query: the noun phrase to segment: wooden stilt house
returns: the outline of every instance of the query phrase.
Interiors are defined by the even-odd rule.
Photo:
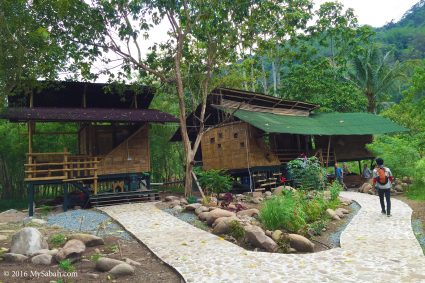
[[[68,192],[72,186],[87,194],[83,206],[89,202],[94,205],[101,205],[121,202],[149,200],[159,197],[150,187],[149,176],[151,169],[149,150],[149,123],[177,122],[176,118],[166,113],[148,108],[154,95],[151,89],[144,87],[137,89],[126,86],[116,89],[110,85],[78,82],[52,82],[39,89],[33,89],[27,93],[18,92],[8,97],[8,107],[0,114],[0,118],[7,119],[12,122],[23,122],[28,124],[28,150],[25,168],[25,181],[28,187],[29,201],[29,215],[33,214],[34,189],[49,184],[60,184],[64,191],[64,210],[68,208],[69,201]],[[75,134],[78,138],[77,152],[72,153],[66,148],[59,152],[34,152],[33,136],[41,134]],[[43,133],[37,130],[37,124],[49,122],[70,123],[76,124],[76,131],[72,133],[59,132],[51,133]]]
[[[207,98],[206,116],[205,126],[207,130],[203,136],[200,148],[196,156],[196,160],[205,170],[212,169],[226,170],[234,176],[240,179],[240,183],[246,187],[260,190],[276,186],[283,172],[284,163],[302,156],[317,156],[324,167],[332,165],[337,161],[360,161],[374,158],[371,152],[366,149],[366,144],[372,142],[373,135],[405,131],[406,129],[380,116],[364,113],[314,113],[320,106],[303,102],[286,100],[258,93],[224,88],[216,88]],[[199,129],[199,122],[196,118],[201,110],[199,106],[196,111],[188,116],[187,120],[190,138],[194,139]],[[179,129],[173,137],[172,142],[181,140]]]

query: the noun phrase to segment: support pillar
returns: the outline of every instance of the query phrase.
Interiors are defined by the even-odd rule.
[[[63,184],[63,198],[64,196],[63,204],[63,208],[64,212],[66,212],[68,208],[68,201],[69,203],[68,196],[68,183],[64,183],[66,184]]]
[[[34,185],[32,183],[28,183],[27,187],[28,193],[28,211],[29,217],[32,217],[34,214],[34,197],[35,193],[34,190]]]
[[[358,161],[359,169],[359,175],[362,175],[362,172],[361,161]]]

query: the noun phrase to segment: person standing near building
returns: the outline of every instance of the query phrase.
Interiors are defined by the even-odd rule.
[[[344,171],[343,173],[343,168],[339,167],[338,163],[335,163],[334,168],[335,166],[335,178],[338,181],[346,192],[347,188],[343,181]]]
[[[381,158],[377,158],[376,161],[377,167],[373,171],[373,187],[375,191],[378,190],[379,200],[380,198],[381,212],[382,214],[386,214],[389,218],[391,215],[391,199],[390,201],[391,186],[393,179],[393,177],[390,169],[384,166],[384,160]],[[385,196],[386,206],[385,208],[384,197]]]
[[[369,168],[367,164],[365,163],[363,168],[362,175],[363,178],[365,182],[369,182],[369,181],[372,177],[372,172]]]

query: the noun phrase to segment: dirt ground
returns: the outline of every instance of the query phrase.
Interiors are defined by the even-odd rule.
[[[85,252],[81,261],[73,264],[76,272],[67,274],[60,279],[59,272],[65,272],[56,265],[46,266],[39,266],[35,265],[30,262],[18,263],[8,263],[0,261],[0,283],[19,282],[64,282],[133,282],[148,283],[165,282],[178,283],[183,282],[181,276],[175,271],[160,260],[153,254],[142,244],[134,240],[129,241],[114,237],[104,237],[105,245],[96,247],[88,247]],[[115,279],[108,276],[107,272],[102,273],[94,270],[95,264],[95,259],[93,255],[97,254],[96,248],[100,249],[100,253],[110,258],[119,259],[129,258],[138,262],[142,265],[135,267],[135,275],[122,277]],[[0,234],[9,236],[7,240],[0,241],[0,247],[9,249],[12,235],[24,226],[20,215],[16,215],[18,222],[4,222],[0,223]],[[45,226],[35,226],[46,236],[57,233],[66,235],[71,233],[64,229]],[[90,277],[87,273],[95,273],[100,276],[95,279]],[[9,216],[7,220],[14,220]]]
[[[411,207],[413,211],[412,216],[412,220],[419,219],[425,226],[425,201],[421,201],[411,200],[406,197],[407,196],[402,195],[399,195],[395,196],[391,196],[402,201],[406,203]],[[397,212],[392,210],[392,214],[396,214]]]

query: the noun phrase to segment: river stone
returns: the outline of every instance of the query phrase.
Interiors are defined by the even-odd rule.
[[[136,266],[141,266],[141,263],[133,260],[129,258],[125,258],[125,260],[124,258],[125,262],[131,265]]]
[[[276,242],[282,237],[283,233],[281,230],[276,230],[271,234],[271,238]]]
[[[169,206],[170,208],[174,208],[176,206],[180,206],[180,200],[178,199],[173,200],[171,201]]]
[[[52,255],[46,254],[42,254],[35,256],[31,258],[31,262],[34,264],[41,265],[50,265],[52,261]]]
[[[296,234],[289,234],[288,237],[290,241],[290,246],[295,249],[299,252],[313,252],[314,250],[314,245],[311,241],[304,237],[300,235]]]
[[[183,198],[178,199],[180,200],[180,205],[188,205],[188,203],[187,199]]]
[[[239,221],[239,220],[236,216],[233,216],[229,217],[221,217],[215,220],[215,221],[212,226],[213,228],[212,233],[217,235],[224,234],[228,233],[230,230],[230,223],[233,221]]]
[[[87,247],[92,247],[102,245],[104,245],[104,240],[101,238],[97,236],[91,235],[92,234],[76,233],[78,234],[73,234],[68,238],[70,239],[74,239],[82,241],[85,245]]]
[[[33,227],[26,227],[22,229],[12,237],[12,241],[10,251],[17,254],[29,255],[41,249],[48,249],[48,245],[46,241],[43,237],[39,230]]]
[[[333,209],[328,208],[326,211],[329,216],[333,219],[336,220],[340,220],[340,218]]]
[[[202,206],[199,206],[199,207],[195,209],[195,214],[198,215],[204,212],[208,212],[210,211],[208,207],[204,206],[200,205]]]
[[[372,185],[368,183],[364,183],[359,190],[362,193],[369,193],[372,189]]]
[[[348,210],[344,208],[338,208],[336,209],[340,211],[344,214],[349,214],[350,213],[349,210]]]
[[[250,243],[256,247],[264,249],[270,252],[274,252],[278,249],[278,245],[269,237],[265,234],[265,233],[260,227],[256,226],[245,226],[244,228],[246,233],[245,234],[247,239]]]
[[[81,241],[76,239],[72,239],[68,241],[65,244],[58,252],[55,256],[55,258],[58,262],[67,258],[69,258],[78,259],[85,250],[86,248],[85,244]]]
[[[220,208],[218,208],[211,211],[207,214],[206,219],[208,225],[212,225],[216,219],[220,218],[221,217],[229,217],[237,215],[233,212],[222,209]]]
[[[339,200],[343,203],[347,205],[351,205],[353,201],[350,199],[340,196],[339,195]]]
[[[125,262],[119,260],[103,257],[101,257],[96,263],[95,269],[102,272],[109,271],[114,267]]]
[[[2,255],[2,256],[5,262],[22,262],[28,259],[28,257],[24,255],[20,254],[12,253],[6,253]]]
[[[395,191],[399,192],[403,192],[404,190],[402,185],[396,185],[394,188]]]
[[[189,204],[185,206],[185,209],[189,211],[195,211],[197,208],[202,207],[202,204],[198,203],[192,203],[194,204]]]
[[[254,208],[250,209],[248,209],[237,212],[236,216],[237,215],[239,217],[243,216],[247,216],[251,217],[255,216],[259,214],[259,210]]]
[[[166,196],[165,199],[165,201],[170,202],[174,200],[179,200],[179,197],[175,196]]]
[[[173,213],[181,213],[183,211],[183,207],[181,205],[177,205],[172,208]]]
[[[7,240],[8,237],[4,235],[0,235],[0,241],[4,241]]]
[[[133,275],[135,271],[134,267],[129,264],[125,263],[121,263],[113,267],[109,272],[111,274],[117,277],[121,276],[132,275]]]

